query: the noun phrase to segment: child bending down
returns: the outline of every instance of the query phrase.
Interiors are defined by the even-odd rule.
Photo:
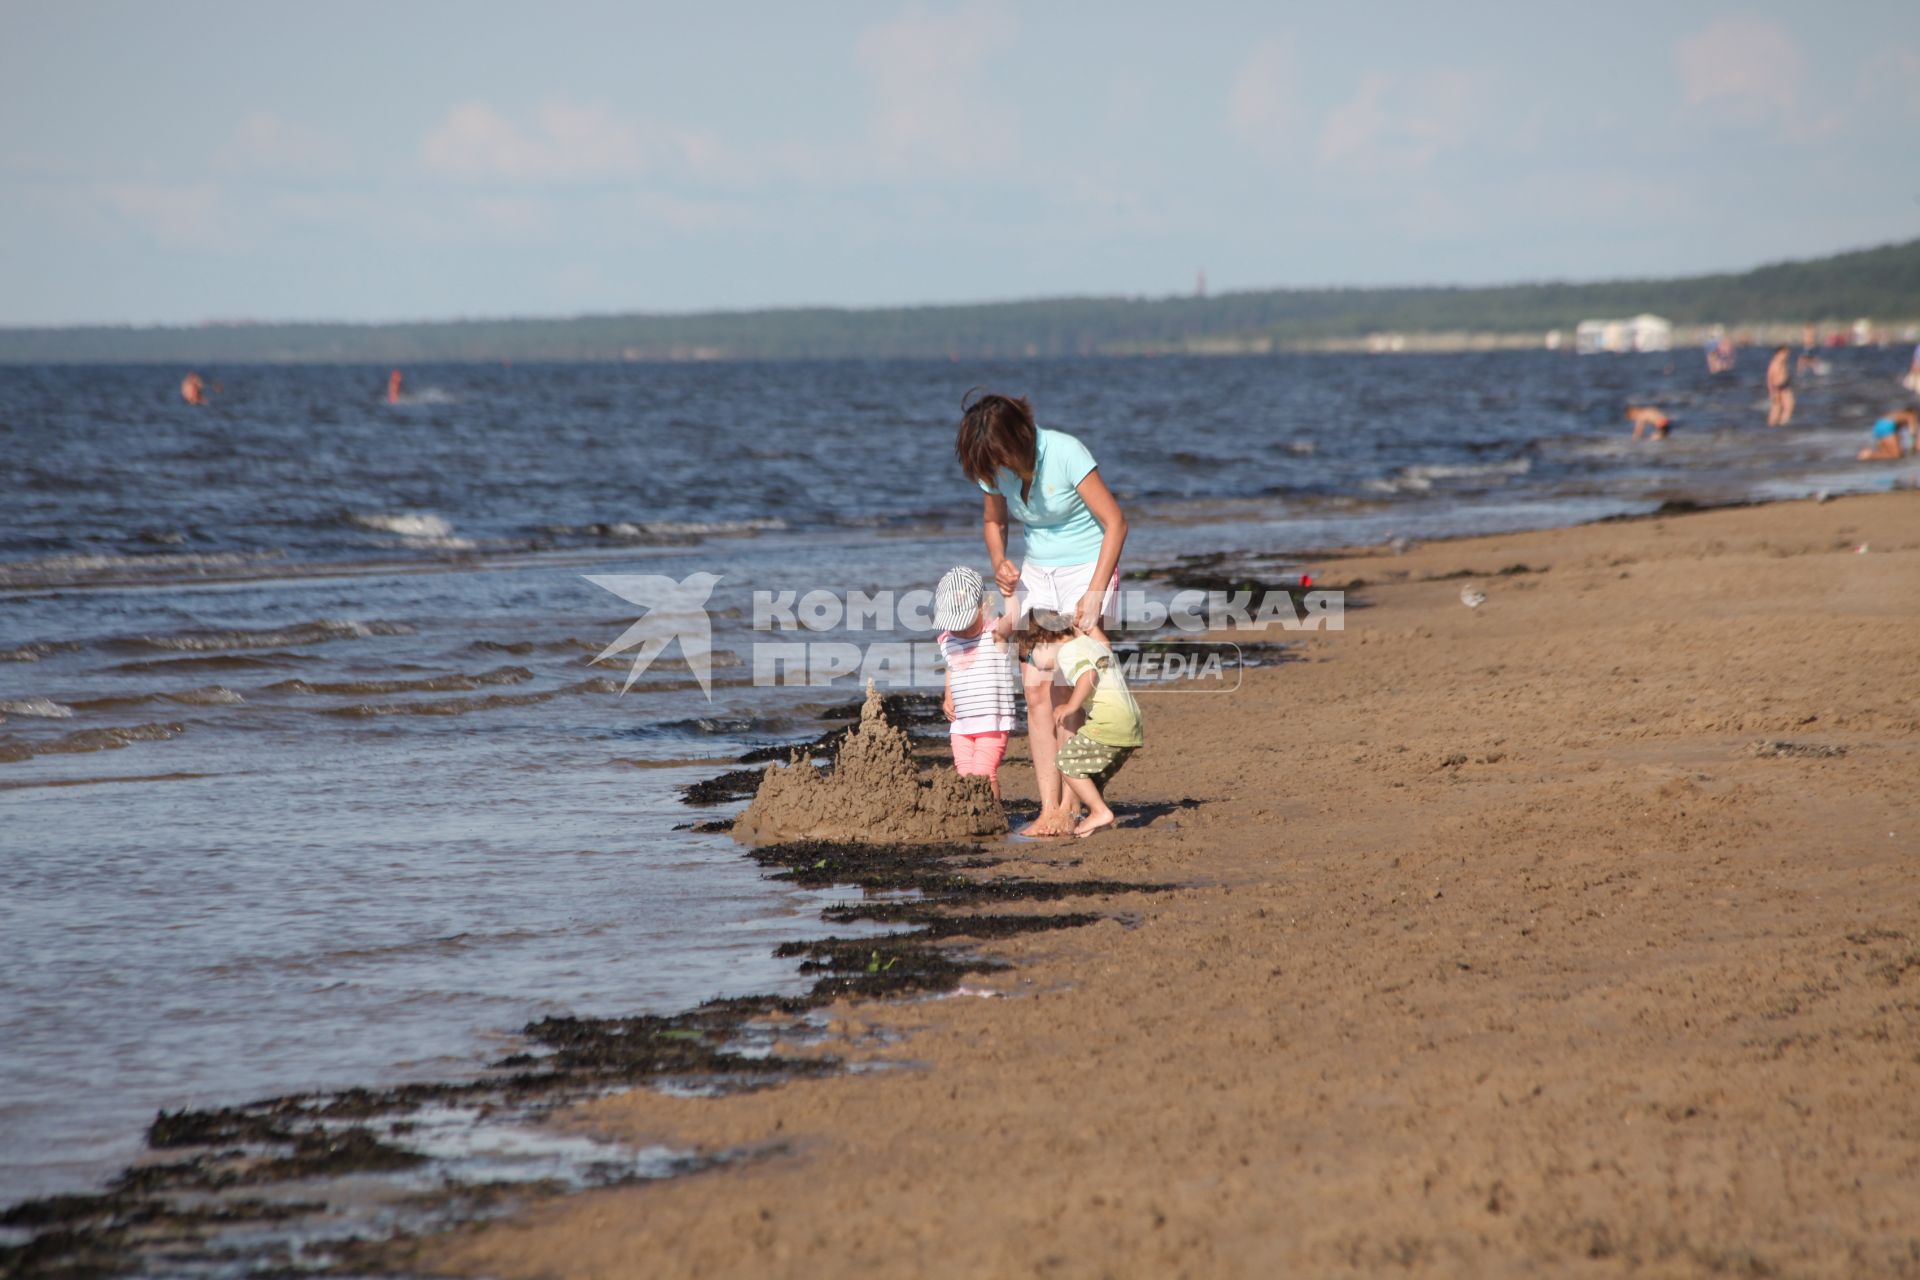
[[[1144,739],[1140,712],[1110,647],[1088,634],[1074,632],[1071,620],[1051,611],[1035,609],[1021,635],[1021,655],[1039,670],[1053,672],[1056,681],[1072,685],[1070,694],[1053,708],[1055,719],[1063,731],[1078,726],[1060,747],[1056,762],[1069,793],[1085,806],[1089,813],[1074,828],[1074,835],[1084,838],[1115,823],[1115,815],[1104,799],[1104,789]]]
[[[982,577],[976,570],[960,565],[943,576],[935,592],[935,622],[942,630],[937,642],[947,670],[943,708],[950,722],[950,738],[956,771],[963,776],[987,776],[996,799],[1001,795],[997,774],[1015,724],[1016,664],[1010,640],[1011,622],[1004,614],[990,624]]]

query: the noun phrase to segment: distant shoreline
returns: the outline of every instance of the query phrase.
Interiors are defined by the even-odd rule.
[[[0,369],[94,365],[177,367],[458,365],[675,364],[833,363],[887,360],[1022,361],[1185,358],[1223,359],[1313,355],[1433,355],[1529,351],[1574,356],[1570,327],[1559,331],[1564,341],[1556,347],[1546,335],[1556,331],[1391,331],[1281,343],[1262,338],[1197,338],[1178,344],[1079,351],[984,352],[948,355],[918,353],[770,355],[707,348],[610,354],[506,356],[406,356],[395,354],[331,354],[79,356],[20,357],[4,350],[5,331],[0,331]],[[1802,326],[1776,321],[1676,328],[1670,348],[1637,352],[1602,352],[1597,355],[1678,353],[1695,357],[1709,333],[1724,330],[1739,349],[1801,344]],[[1896,352],[1920,340],[1920,319],[1887,323],[1874,341],[1844,345]]]
[[[1920,339],[1920,240],[1817,259],[1681,279],[1459,287],[1284,289],[1170,297],[1077,297],[969,304],[858,308],[816,307],[676,314],[644,313],[547,318],[502,318],[374,324],[335,322],[237,322],[183,326],[0,327],[0,365],[98,363],[217,364],[265,363],[650,362],[924,359],[972,360],[1180,354],[1247,355],[1381,349],[1455,351],[1540,347],[1558,329],[1569,347],[1580,322],[1652,315],[1672,326],[1674,341],[1719,328],[1760,341],[1799,342],[1806,323],[1825,333],[1865,328],[1870,342]]]

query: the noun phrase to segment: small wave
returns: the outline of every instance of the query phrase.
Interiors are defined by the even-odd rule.
[[[117,642],[129,646],[167,651],[200,652],[270,648],[314,644],[339,640],[411,635],[415,630],[406,624],[386,621],[320,620],[286,627],[254,630],[193,631],[164,635],[148,635]]]
[[[630,654],[616,654],[603,660],[599,656],[605,649],[605,645],[579,640],[569,640],[568,645],[584,655],[569,664],[578,666],[619,665],[630,660]],[[692,672],[691,664],[684,654],[677,652],[657,654],[650,663],[648,671],[662,671]],[[744,661],[736,651],[724,649],[712,649],[709,653],[709,668],[713,670],[726,670],[741,667]]]
[[[1519,458],[1491,463],[1424,464],[1405,467],[1398,473],[1410,477],[1437,479],[1468,478],[1483,476],[1507,476],[1528,474],[1533,467],[1530,459]]]
[[[194,553],[135,555],[58,555],[42,559],[0,562],[0,586],[14,587],[70,584],[112,578],[118,575],[155,576],[200,576],[282,558],[279,552],[255,553]]]
[[[476,651],[505,653],[515,656],[525,656],[531,654],[536,647],[533,641],[502,642],[487,640],[479,640],[471,643],[468,648]]]
[[[476,545],[470,540],[453,536],[451,523],[439,516],[421,512],[395,513],[353,513],[346,516],[347,523],[365,529],[397,535],[406,540],[405,545],[417,547],[432,547],[451,550],[471,550]]]
[[[1396,469],[1388,478],[1369,481],[1366,487],[1374,492],[1405,493],[1425,492],[1434,488],[1437,481],[1454,481],[1525,475],[1532,470],[1532,459],[1518,458],[1491,463],[1419,464]]]
[[[162,701],[183,705],[200,706],[243,705],[246,699],[234,690],[218,685],[211,685],[182,691],[147,693],[123,696],[111,696],[75,702],[76,707],[88,710],[99,710],[147,704]]]
[[[708,736],[719,735],[732,737],[764,730],[765,724],[758,719],[723,717],[696,717],[687,719],[663,722],[656,726],[658,730]]]
[[[11,649],[0,650],[0,662],[34,662],[58,653],[77,651],[83,647],[79,642],[72,641],[50,642],[40,642],[36,641],[21,645]]]
[[[416,538],[443,539],[452,536],[452,525],[440,516],[420,512],[403,512],[399,513],[351,513],[346,518],[348,523],[362,528]]]
[[[0,700],[0,713],[27,717],[57,719],[71,718],[74,714],[74,708],[43,697],[35,697],[21,700]]]
[[[294,664],[318,661],[317,657],[291,652],[244,653],[215,653],[201,655],[130,661],[115,665],[110,670],[120,673],[160,673],[195,670],[278,670]]]
[[[625,687],[625,677],[610,679],[604,687],[595,678],[564,687],[563,692],[594,693],[602,692],[623,693],[629,696],[652,694],[718,690],[750,687],[754,684],[751,677],[726,678],[714,677],[705,683],[695,678],[654,679],[651,666],[647,675],[629,689]]]
[[[0,780],[0,789],[14,790],[68,788],[116,784],[197,780],[215,776],[204,773],[175,771],[167,773],[68,778],[53,778],[30,780]]]
[[[380,695],[408,692],[448,692],[469,691],[488,685],[517,684],[533,679],[530,669],[515,666],[476,674],[457,673],[449,675],[416,679],[317,682],[295,679],[278,682],[267,687],[272,692],[329,695]]]
[[[1217,456],[1186,451],[1175,451],[1166,455],[1166,460],[1182,466],[1209,468],[1228,467],[1245,465],[1250,462],[1249,458],[1238,456]]]
[[[404,715],[439,716],[448,717],[462,715],[477,711],[542,703],[555,697],[551,691],[514,695],[498,694],[475,698],[452,698],[421,702],[389,703],[384,704],[362,703],[321,709],[319,714],[355,718],[374,718]]]
[[[736,535],[789,529],[787,521],[777,518],[753,518],[721,521],[598,522],[582,525],[547,525],[540,532],[557,537],[588,538],[613,542],[634,542],[685,541],[702,537]]]
[[[47,741],[32,741],[17,739],[0,739],[0,763],[17,763],[39,755],[83,753],[119,749],[134,743],[167,740],[185,731],[183,724],[155,724],[81,730]]]
[[[164,693],[159,695],[165,700],[187,705],[243,705],[246,699],[236,691],[217,685],[213,685],[179,692]]]

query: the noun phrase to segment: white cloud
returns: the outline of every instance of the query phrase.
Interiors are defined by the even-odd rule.
[[[1294,89],[1297,76],[1296,61],[1290,41],[1270,40],[1257,45],[1235,75],[1229,98],[1229,119],[1237,135],[1262,154],[1273,155],[1286,146],[1299,124],[1299,113]]]
[[[1741,15],[1718,18],[1697,34],[1682,40],[1675,46],[1675,64],[1685,107],[1694,110],[1705,108],[1734,124],[1776,126],[1791,139],[1803,140],[1829,131],[1839,123],[1836,115],[1810,115],[1805,105],[1806,63],[1799,46],[1784,23]]]
[[[481,101],[458,105],[422,139],[421,156],[428,169],[443,176],[487,180],[532,181],[574,181],[638,176],[648,168],[648,156],[641,127],[603,107],[553,101],[538,108],[524,127]]]
[[[214,155],[215,165],[225,169],[263,172],[302,177],[332,176],[347,171],[353,162],[349,144],[335,135],[288,121],[272,113],[256,112],[246,117]]]
[[[950,172],[987,169],[1010,161],[1018,147],[1018,126],[1009,91],[993,84],[987,73],[989,57],[1010,42],[1016,26],[1004,5],[993,0],[976,0],[940,14],[915,6],[890,21],[863,31],[855,45],[856,60],[867,76],[875,105],[870,130],[870,162],[889,167]]]
[[[1440,155],[1468,144],[1481,120],[1485,86],[1481,77],[1465,71],[1440,70],[1396,75],[1379,72],[1365,73],[1352,97],[1329,113],[1319,139],[1320,160],[1327,166],[1371,174],[1404,174],[1425,170]]]
[[[100,192],[108,208],[121,219],[135,225],[158,242],[169,247],[197,249],[220,247],[226,240],[225,212],[218,189],[210,182],[179,183],[128,182],[106,184]]]

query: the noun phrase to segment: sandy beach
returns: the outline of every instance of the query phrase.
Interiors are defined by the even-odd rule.
[[[1015,966],[980,983],[1009,997],[836,1005],[826,1047],[868,1069],[714,1100],[631,1091],[576,1110],[566,1121],[609,1136],[753,1156],[686,1178],[565,1198],[421,1247],[413,1265],[451,1273],[505,1276],[1264,1275],[1393,1270],[1422,1274],[1911,1275],[1920,1264],[1920,799],[1920,642],[1920,500],[1896,495],[1742,508],[1370,552],[1324,563],[1327,583],[1357,583],[1344,632],[1298,637],[1300,661],[1252,672],[1236,695],[1153,698],[1147,747],[1114,788],[1115,801],[1198,801],[1093,841],[1027,846],[1023,875],[1180,882],[1179,891],[1101,899],[1101,924],[989,944]],[[1463,570],[1489,598],[1477,610],[1462,605]]]

